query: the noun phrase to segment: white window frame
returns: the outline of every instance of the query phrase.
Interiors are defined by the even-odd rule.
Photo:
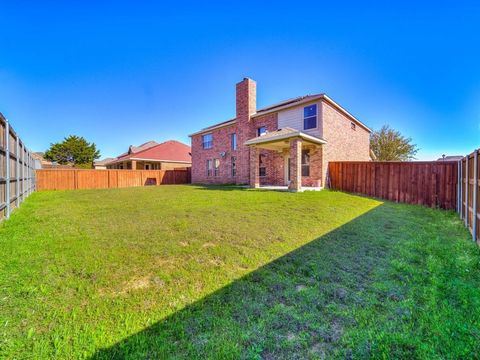
[[[236,177],[236,156],[232,156],[231,159],[231,175],[232,177]]]
[[[202,148],[205,149],[209,149],[213,148],[213,134],[211,133],[206,134],[202,135]],[[211,141],[205,141],[205,137],[208,137],[206,136],[210,136]]]
[[[257,128],[257,137],[266,135],[268,132],[268,130],[266,126],[261,126]],[[265,129],[265,132],[261,133],[260,134],[260,129]]]
[[[216,177],[220,175],[220,160],[218,159],[213,159],[213,168],[214,176]]]
[[[304,149],[303,151],[302,149],[301,166],[301,171],[302,177],[309,177],[310,175],[310,170],[311,154],[309,149]],[[304,175],[303,173],[306,168],[308,169],[308,175]],[[308,159],[308,162],[304,162],[304,154],[306,154],[306,158]]]
[[[303,130],[309,130],[318,129],[318,104],[314,103],[303,107]],[[305,128],[305,120],[308,119],[314,118],[315,116],[315,127],[308,128]],[[315,115],[310,115],[312,116],[305,117],[305,109],[312,106],[315,106]]]
[[[266,158],[266,155],[264,154],[259,154],[259,177],[266,177],[267,175],[267,171],[265,162]],[[262,176],[260,173],[260,169],[264,169],[264,173]],[[263,162],[262,164],[262,160],[263,158]]]
[[[211,177],[213,173],[213,160],[211,159],[207,159],[206,162],[206,173],[207,177]]]

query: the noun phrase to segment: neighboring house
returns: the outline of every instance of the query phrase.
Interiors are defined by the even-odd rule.
[[[34,161],[34,168],[37,169],[42,169],[42,165],[48,161],[43,157],[43,153],[39,152],[32,152],[31,155]]]
[[[73,165],[63,165],[56,163],[58,162],[53,162],[44,158],[44,153],[42,152],[32,152],[32,157],[34,160],[34,168],[37,169],[69,169],[73,168]]]
[[[127,152],[104,164],[107,169],[126,169],[149,170],[165,170],[177,168],[191,167],[191,147],[175,140],[170,140],[159,144],[153,141],[150,141],[137,147],[131,145]]]
[[[236,85],[236,118],[209,127],[190,135],[192,144],[192,183],[223,183],[249,184],[253,187],[264,185],[287,186],[293,191],[298,191],[305,187],[324,187],[327,177],[327,169],[329,161],[370,161],[370,129],[347,111],[324,94],[301,96],[258,110],[256,108],[256,81],[246,78]]]
[[[42,152],[32,152],[31,154],[33,159],[34,159],[36,169],[39,169],[47,167],[51,167],[53,164],[53,162],[48,160],[44,158],[44,153]]]
[[[107,168],[106,164],[116,159],[114,158],[107,158],[97,161],[95,161],[93,165],[94,167],[94,169],[102,170],[107,169]]]
[[[465,157],[461,155],[451,156],[447,156],[443,155],[442,157],[437,159],[437,161],[459,161],[463,159]]]

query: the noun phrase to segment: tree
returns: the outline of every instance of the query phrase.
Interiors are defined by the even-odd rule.
[[[415,159],[415,156],[418,151],[417,145],[411,143],[412,139],[410,138],[405,138],[400,132],[393,129],[386,125],[384,125],[380,130],[372,132],[370,139],[370,145],[372,151],[376,157],[376,161],[406,161]]]
[[[57,162],[63,165],[73,165],[77,167],[91,168],[93,166],[93,162],[100,157],[100,152],[96,149],[96,145],[93,143],[88,143],[85,138],[71,135],[63,139],[63,142],[51,144],[49,149],[45,153],[44,157],[49,160]]]

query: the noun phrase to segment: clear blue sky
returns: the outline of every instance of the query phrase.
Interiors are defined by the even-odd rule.
[[[124,151],[129,144],[138,144],[151,139],[159,141],[176,139],[189,143],[188,134],[213,123],[231,118],[235,111],[235,83],[247,75],[257,81],[258,107],[303,94],[325,92],[373,129],[389,124],[414,140],[420,148],[418,159],[433,159],[444,154],[465,154],[480,146],[480,3],[403,1],[394,6],[390,2],[356,3],[323,1],[281,2],[276,1],[166,2],[35,1],[0,1],[1,26],[0,39],[0,108],[30,148],[39,152],[70,134],[82,135],[97,144],[103,157],[116,155]]]

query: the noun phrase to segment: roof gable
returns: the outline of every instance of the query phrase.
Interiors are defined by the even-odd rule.
[[[145,149],[129,154],[125,154],[116,158],[113,162],[135,159],[136,160],[168,161],[177,162],[184,162],[191,163],[191,148],[187,145],[175,140],[170,140],[165,142],[148,147]]]

